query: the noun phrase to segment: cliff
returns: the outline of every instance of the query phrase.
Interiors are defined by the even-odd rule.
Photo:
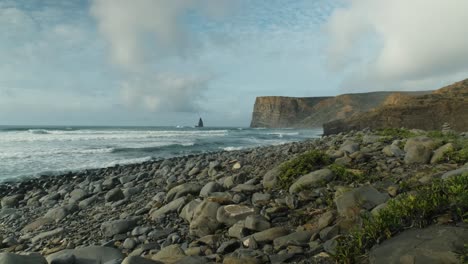
[[[299,123],[313,112],[313,107],[318,103],[330,97],[321,97],[301,98],[274,96],[266,96],[264,97],[257,97],[254,107],[251,124],[251,127],[269,127],[273,128],[284,127],[282,128],[291,127],[296,127]]]
[[[275,96],[257,97],[252,117],[251,127],[265,127],[274,128],[295,127],[302,128],[321,127],[323,123],[333,120],[346,118],[354,115],[358,113],[364,112],[383,104],[393,104],[405,100],[409,97],[415,96],[427,93],[428,92],[373,92],[369,93],[347,94],[332,97],[314,97],[304,98],[282,97]]]
[[[444,87],[429,94],[396,100],[396,102],[385,104],[370,111],[356,114],[350,117],[324,123],[324,134],[332,134],[354,130],[360,130],[366,128],[376,129],[387,128],[398,128],[403,127],[411,129],[416,129],[433,130],[440,129],[444,123],[448,123],[454,131],[468,131],[468,78],[466,80]]]

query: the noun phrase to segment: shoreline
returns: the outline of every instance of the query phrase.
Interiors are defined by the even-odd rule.
[[[177,155],[170,157],[165,158],[163,157],[152,157],[148,160],[139,162],[119,164],[117,163],[114,165],[105,167],[89,168],[72,170],[68,170],[47,172],[40,172],[34,175],[26,175],[18,177],[8,178],[0,180],[0,189],[2,185],[8,185],[18,183],[25,181],[32,181],[44,178],[51,178],[56,177],[69,176],[72,174],[76,174],[80,175],[88,173],[97,173],[102,170],[114,169],[116,168],[129,166],[129,167],[141,165],[146,165],[163,161],[181,158],[191,158],[195,156],[200,156],[221,153],[243,152],[247,152],[258,149],[274,147],[303,142],[319,139],[323,135],[319,135],[319,137],[301,140],[299,141],[294,141],[277,144],[258,146],[247,147],[240,149],[228,150],[220,149],[216,151],[209,151],[202,153],[189,154]]]
[[[359,131],[283,144],[228,151],[220,151],[188,155],[139,163],[86,170],[53,176],[44,176],[7,183],[0,183],[0,260],[3,252],[25,253],[37,252],[51,261],[74,258],[77,262],[63,262],[80,264],[79,259],[85,257],[118,263],[326,263],[336,263],[341,241],[346,241],[362,214],[372,214],[395,201],[451,175],[468,175],[468,160],[464,161],[464,148],[468,146],[468,140],[460,135],[455,137],[421,131],[391,130],[386,132]],[[439,215],[428,216],[428,228],[434,232],[447,229],[452,238],[436,237],[450,246],[468,242],[468,227],[463,225],[457,215],[451,214],[449,220],[441,220]],[[375,249],[365,248],[365,255],[378,260],[387,257],[379,253],[380,246]],[[430,247],[429,252],[452,252],[452,248],[440,249]],[[393,239],[398,239],[397,233],[406,234],[404,230],[396,230]],[[447,144],[452,144],[452,152],[447,151]],[[413,232],[426,232],[422,229]]]

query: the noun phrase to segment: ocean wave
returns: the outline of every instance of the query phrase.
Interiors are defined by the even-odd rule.
[[[63,149],[58,149],[46,151],[36,151],[30,152],[32,151],[22,152],[6,152],[0,153],[0,159],[24,159],[34,157],[50,156],[65,155],[69,155],[92,154],[98,154],[109,153],[113,152],[114,148],[97,148],[95,149],[73,149],[69,150]]]
[[[220,149],[223,149],[225,151],[232,151],[241,150],[245,148],[246,147],[238,147],[231,146],[227,147],[223,147],[225,148],[221,147]]]
[[[139,147],[130,147],[114,148],[111,153],[131,152],[152,152],[164,149],[177,148],[183,147],[182,148],[192,147],[196,145],[197,144],[193,142],[190,142],[186,143],[174,143],[155,145],[151,146]]]
[[[46,130],[42,129],[29,129],[28,132],[32,134],[48,134],[50,133]]]
[[[297,136],[301,134],[298,132],[272,132],[270,133],[265,133],[268,135],[272,135],[277,136],[281,138],[285,136]]]

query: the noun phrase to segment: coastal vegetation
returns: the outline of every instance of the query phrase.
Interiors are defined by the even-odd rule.
[[[436,180],[428,186],[421,187],[413,193],[402,195],[396,199],[391,200],[387,203],[386,207],[382,209],[374,216],[370,215],[364,216],[362,226],[355,229],[351,233],[340,238],[335,257],[339,263],[354,263],[373,246],[382,242],[409,228],[422,228],[433,223],[437,217],[443,214],[448,214],[452,217],[453,221],[463,221],[468,223],[468,172],[461,176],[452,178],[446,181],[442,180]]]

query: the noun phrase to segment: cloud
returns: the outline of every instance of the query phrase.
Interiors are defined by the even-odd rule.
[[[168,73],[161,73],[151,76],[148,74],[134,75],[129,79],[122,83],[121,95],[126,105],[135,108],[142,107],[154,111],[165,109],[186,112],[196,112],[203,108],[199,104],[202,97],[202,92],[206,90],[212,77],[210,76],[189,75],[181,76]]]
[[[142,64],[151,63],[156,59],[167,56],[189,56],[200,44],[190,26],[191,20],[187,16],[191,11],[212,18],[220,17],[225,11],[228,5],[228,0],[173,0],[169,1],[163,0],[93,0],[90,13],[97,19],[100,31],[110,43],[113,62],[129,70],[135,70]]]
[[[460,0],[415,0],[411,1],[401,0],[348,0],[346,7],[335,9],[325,28],[330,40],[328,52],[331,66],[334,70],[346,72],[348,76],[343,85],[349,88],[361,87],[376,89],[399,89],[432,88],[417,86],[423,83],[427,84],[454,81],[452,78],[457,77],[468,69],[468,26],[468,17],[465,10],[468,10],[468,1]]]
[[[212,74],[206,73],[193,73],[179,72],[178,68],[162,71],[156,69],[172,58],[183,59],[193,57],[201,47],[202,43],[199,34],[202,29],[198,20],[206,19],[211,20],[223,17],[230,2],[226,0],[131,0],[93,0],[91,7],[91,13],[97,20],[100,32],[109,43],[112,62],[120,68],[124,73],[125,78],[121,81],[121,96],[127,106],[142,106],[151,111],[195,111],[199,109],[197,101],[206,89]]]

